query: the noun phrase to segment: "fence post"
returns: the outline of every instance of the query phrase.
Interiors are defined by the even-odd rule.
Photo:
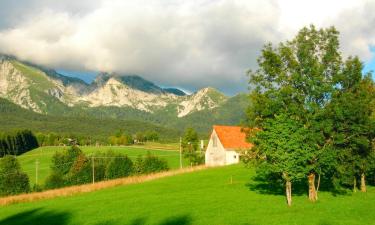
[[[94,185],[95,181],[95,169],[94,160],[94,156],[92,156],[92,182]]]

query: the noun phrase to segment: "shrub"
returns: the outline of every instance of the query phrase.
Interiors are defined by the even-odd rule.
[[[28,192],[30,191],[29,179],[27,175],[23,171],[22,173],[20,165],[15,157],[11,156],[7,155],[9,156],[6,156],[0,160],[0,195],[9,195]]]
[[[52,171],[58,174],[65,175],[70,171],[70,169],[77,158],[78,156],[83,154],[82,150],[75,146],[73,146],[62,152],[56,152],[53,157],[52,160]]]
[[[126,156],[118,155],[114,157],[116,158],[112,158],[110,162],[108,164],[106,168],[106,178],[109,179],[124,177],[131,175],[133,172],[133,162]]]
[[[69,171],[67,179],[69,184],[75,185],[77,184],[81,184],[88,183],[92,181],[92,172],[90,160],[83,154],[80,154],[76,159]]]
[[[56,172],[52,172],[46,179],[45,184],[45,189],[53,189],[65,186],[65,181],[62,174],[60,174]]]
[[[166,160],[162,159],[159,158],[148,153],[145,158],[142,158],[138,157],[136,162],[135,169],[137,173],[142,174],[147,174],[152,173],[169,170],[169,168]]]

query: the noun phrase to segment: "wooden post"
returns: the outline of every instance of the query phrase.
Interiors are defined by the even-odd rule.
[[[180,137],[179,149],[180,153],[179,151],[180,155],[180,159],[179,157],[180,161],[180,169],[182,169],[182,138]]]
[[[40,160],[36,159],[35,166],[35,183],[37,186],[38,182],[38,171],[39,167],[38,169],[39,165],[39,161]]]
[[[95,167],[94,162],[94,158],[92,155],[92,182],[94,185],[95,181]]]

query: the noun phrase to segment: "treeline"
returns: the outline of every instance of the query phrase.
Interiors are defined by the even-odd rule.
[[[72,146],[61,152],[56,152],[52,158],[51,173],[47,178],[43,187],[37,184],[30,188],[29,177],[22,170],[20,165],[16,157],[11,155],[7,155],[0,159],[0,196],[12,195],[22,193],[27,193],[33,191],[38,191],[88,183],[92,182],[94,177],[94,182],[132,176],[153,173],[170,170],[167,161],[159,158],[149,153],[144,156],[139,156],[133,161],[126,155],[111,152],[99,153],[92,155],[86,155],[76,146]]]
[[[36,136],[39,146],[60,146],[79,145],[84,146],[91,145],[130,145],[135,143],[140,144],[149,141],[159,141],[159,133],[155,131],[150,130],[143,132],[139,132],[132,134],[119,130],[116,134],[103,139],[104,138],[97,138],[92,136],[88,136],[72,134],[45,133],[36,133]]]
[[[313,26],[307,28],[303,28],[293,40],[274,46],[270,43],[264,47],[258,60],[259,70],[250,73],[251,95],[252,104],[248,111],[248,126],[257,128],[249,131],[249,140],[256,145],[248,156],[248,164],[255,158],[258,176],[266,182],[284,186],[288,205],[292,204],[292,184],[297,189],[304,187],[312,203],[318,199],[318,190],[323,187],[338,193],[346,192],[350,190],[357,191],[358,187],[362,192],[366,192],[366,186],[369,177],[375,175],[375,122],[374,118],[375,100],[375,85],[370,74],[363,74],[363,65],[358,57],[349,57],[344,60],[339,49],[339,32],[333,27],[326,29],[317,29]]]
[[[133,120],[114,119],[109,115],[106,117],[94,117],[80,113],[85,110],[78,108],[76,109],[77,113],[71,114],[63,112],[59,112],[55,115],[45,115],[33,112],[22,108],[0,97],[0,132],[8,132],[17,129],[23,129],[26,127],[36,133],[50,134],[48,133],[60,134],[66,136],[73,134],[78,137],[89,137],[93,140],[96,140],[104,143],[108,141],[108,137],[113,135],[115,131],[122,130],[127,133],[131,134],[135,134],[138,132],[144,133],[148,131],[153,131],[157,132],[159,136],[159,140],[164,142],[177,141],[181,134],[181,131],[172,128],[168,128],[148,122]],[[129,118],[126,114],[120,118]],[[123,109],[116,107],[120,110],[124,111]],[[57,116],[59,115],[67,115],[65,116]],[[109,111],[111,109],[105,109]]]
[[[166,161],[150,154],[150,153],[143,157],[139,156],[134,162],[126,155],[110,152],[103,153],[87,156],[76,146],[73,146],[62,152],[56,152],[52,160],[51,173],[47,178],[45,184],[45,189],[50,189],[72,185],[75,185],[89,183],[93,181],[93,175],[95,182],[99,181],[125,177],[133,175],[147,174],[157,172],[170,170]]]
[[[17,155],[21,154],[38,147],[39,145],[37,139],[33,133],[29,130],[21,130],[19,131],[10,132],[4,133],[0,133],[0,157],[2,157],[7,154],[12,155]]]
[[[138,132],[132,135],[121,130],[114,135],[109,137],[108,140],[108,144],[113,145],[130,145],[136,143],[141,143],[149,141],[159,141],[159,133],[155,131],[152,131]]]

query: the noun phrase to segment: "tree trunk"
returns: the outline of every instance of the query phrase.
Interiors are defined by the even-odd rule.
[[[360,186],[361,192],[366,192],[366,188],[365,175],[363,172],[361,175],[361,188]]]
[[[314,173],[310,173],[308,176],[309,192],[309,200],[313,202],[315,202],[317,199],[317,194],[315,186],[315,175]]]
[[[286,181],[286,192],[287,202],[288,206],[291,206],[292,204],[292,192],[291,181]]]
[[[316,200],[318,200],[318,193],[320,185],[320,181],[321,177],[320,172],[318,176],[318,181],[316,191]]]
[[[356,193],[357,191],[357,181],[355,176],[354,175],[353,186],[353,192]]]

